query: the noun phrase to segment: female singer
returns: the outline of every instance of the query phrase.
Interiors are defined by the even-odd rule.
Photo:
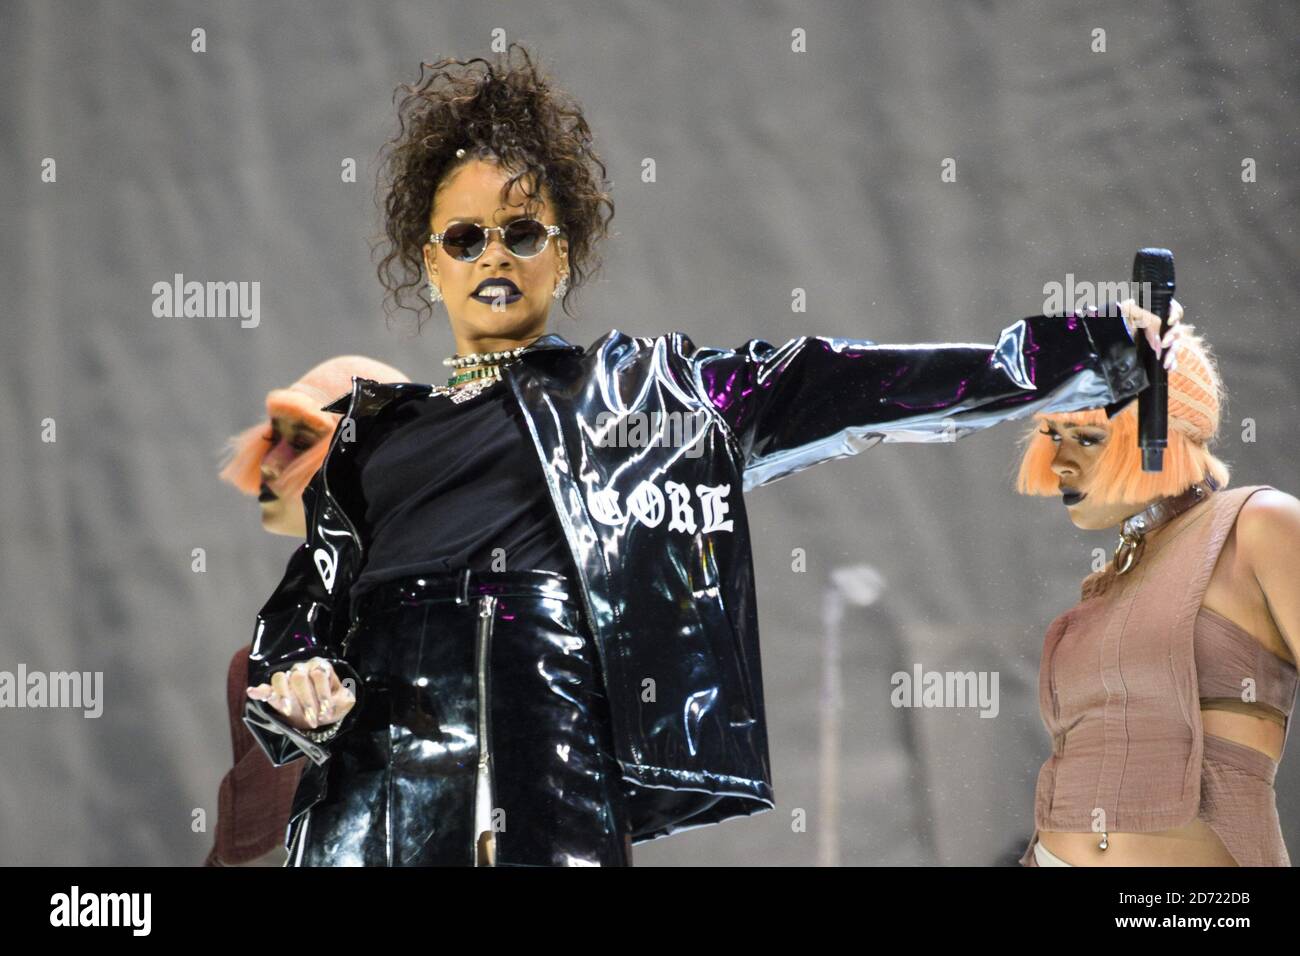
[[[583,284],[614,210],[582,110],[541,76],[524,50],[525,63],[442,60],[405,91],[381,176],[388,250],[378,272],[395,303],[426,280],[432,301],[444,304],[457,351],[448,385],[386,385],[362,380],[330,409],[346,413],[306,493],[308,536],[259,614],[245,720],[275,764],[307,757],[288,838],[289,865],[628,865],[633,843],[773,807],[759,660],[755,591],[743,491],[884,440],[945,441],[1036,410],[1065,411],[1122,401],[1146,384],[1126,322],[1118,316],[1031,317],[1006,327],[996,345],[881,345],[865,340],[803,335],[778,348],[758,338],[738,349],[698,348],[680,331],[644,338],[613,329],[585,349],[547,331],[550,306]],[[1134,312],[1132,322],[1160,349],[1153,315]]]
[[[409,381],[401,372],[376,360],[347,354],[320,363],[287,388],[272,389],[266,396],[267,419],[226,440],[229,459],[218,476],[246,495],[259,497],[262,526],[269,532],[303,538],[305,534],[302,494],[309,478],[320,467],[339,416],[319,410],[327,402],[350,389],[353,375],[387,381]],[[250,645],[237,650],[228,667],[227,690],[234,764],[220,784],[214,844],[205,861],[205,866],[281,865],[284,861],[283,841],[302,766],[300,762],[277,768],[270,765],[241,720],[246,698]]]
[[[1021,494],[1059,495],[1074,526],[1090,530],[1121,526],[1120,544],[1108,566],[1083,580],[1081,602],[1052,622],[1046,637],[1040,672],[1040,708],[1054,746],[1039,774],[1035,802],[1035,836],[1021,861],[1022,865],[1289,866],[1272,787],[1296,697],[1300,627],[1300,500],[1264,484],[1228,490],[1229,469],[1208,448],[1218,429],[1222,386],[1213,357],[1187,325],[1168,382],[1169,443],[1161,473],[1141,471],[1135,401],[1111,419],[1098,410],[1035,415],[1041,426],[1029,434],[1017,481]]]

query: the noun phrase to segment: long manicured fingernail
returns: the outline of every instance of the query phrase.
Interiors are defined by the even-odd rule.
[[[315,709],[308,708],[305,712],[306,717],[310,726],[314,728],[317,726]]]

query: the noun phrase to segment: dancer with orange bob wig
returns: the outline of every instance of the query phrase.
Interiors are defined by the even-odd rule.
[[[1182,342],[1168,376],[1168,439],[1163,472],[1143,473],[1137,439],[1137,402],[1131,402],[1110,419],[1103,409],[1036,415],[1020,464],[1016,490],[1025,495],[1060,495],[1072,522],[1083,530],[1121,527],[1120,543],[1107,566],[1083,579],[1080,603],[1052,621],[1046,636],[1040,667],[1039,708],[1052,741],[1052,753],[1039,772],[1035,796],[1035,833],[1020,862],[1025,865],[1290,866],[1277,812],[1274,782],[1296,696],[1300,619],[1300,500],[1265,484],[1227,490],[1230,468],[1209,449],[1218,432],[1224,388],[1208,345],[1185,324]]]
[[[343,355],[318,364],[289,387],[270,390],[265,399],[267,419],[227,439],[228,463],[220,470],[220,478],[247,495],[260,497],[262,526],[272,532],[304,538],[307,526],[301,494],[312,476],[321,466],[340,415],[321,411],[321,407],[350,391],[353,376],[389,382],[410,380],[391,366],[360,355]],[[285,857],[283,843],[292,803],[302,769],[302,761],[274,768],[242,721],[251,645],[237,650],[227,670],[227,694],[234,763],[220,784],[215,842],[204,864],[209,866],[280,865]]]
[[[301,499],[304,488],[325,459],[331,436],[340,415],[321,411],[322,407],[351,390],[353,376],[384,382],[409,382],[408,378],[395,368],[361,355],[343,355],[321,362],[289,387],[273,389],[266,396],[267,420],[252,426],[226,441],[232,456],[219,475],[246,495],[260,496],[263,524],[267,530],[304,538],[306,531]]]

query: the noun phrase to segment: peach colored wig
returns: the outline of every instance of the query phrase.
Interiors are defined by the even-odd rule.
[[[340,414],[323,412],[322,407],[351,391],[353,376],[384,382],[409,382],[408,378],[400,371],[379,361],[358,355],[345,355],[332,358],[317,365],[291,386],[271,390],[266,397],[267,420],[252,426],[227,439],[225,449],[231,456],[221,469],[219,477],[247,495],[258,496],[262,479],[261,464],[271,445],[271,418],[290,417],[323,431],[323,437],[293,459],[280,476],[278,494],[283,498],[297,498],[322,465]]]
[[[1110,420],[1101,407],[1064,413],[1039,413],[1033,417],[1037,423],[1049,417],[1064,425],[1092,425],[1108,429],[1108,437],[1095,465],[1099,473],[1088,489],[1089,497],[1098,503],[1141,503],[1157,497],[1177,494],[1209,475],[1223,488],[1229,482],[1229,468],[1207,448],[1217,435],[1224,392],[1216,362],[1206,342],[1198,335],[1187,334],[1181,341],[1176,370],[1168,374],[1168,440],[1161,472],[1142,472],[1140,450],[1137,443],[1137,401],[1131,401]],[[1037,426],[1022,439],[1024,446],[1015,489],[1021,494],[1051,496],[1060,495],[1058,478],[1051,468],[1057,445]]]

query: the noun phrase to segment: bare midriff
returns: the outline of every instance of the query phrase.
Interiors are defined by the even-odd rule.
[[[1100,849],[1101,833],[1040,830],[1038,839],[1046,849],[1068,863],[1078,866],[1232,866],[1238,865],[1211,827],[1199,818],[1181,827],[1159,831],[1140,833],[1107,832],[1107,849]],[[1203,734],[1227,739],[1260,751],[1276,761],[1280,758],[1284,740],[1284,727],[1274,720],[1223,708],[1229,705],[1216,703],[1213,707],[1203,707],[1201,711]],[[1237,708],[1256,706],[1237,703]]]

